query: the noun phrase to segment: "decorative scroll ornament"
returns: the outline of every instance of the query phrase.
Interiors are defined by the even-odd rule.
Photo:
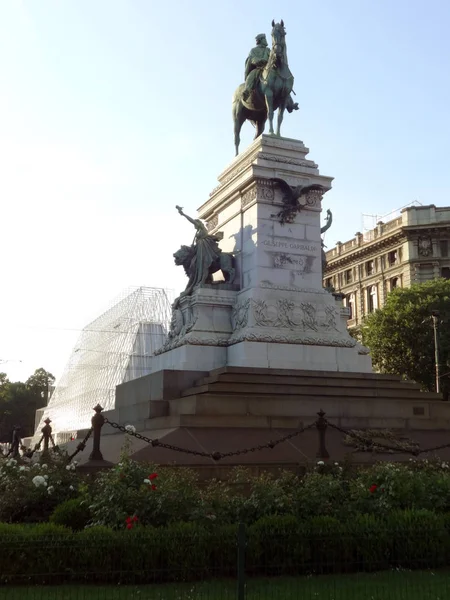
[[[399,437],[396,433],[391,430],[383,430],[369,429],[367,430],[350,430],[343,440],[344,445],[355,448],[356,452],[388,453],[405,452],[416,453],[419,449],[419,444],[413,440],[407,437]]]

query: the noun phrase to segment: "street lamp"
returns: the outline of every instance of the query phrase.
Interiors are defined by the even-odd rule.
[[[431,317],[433,322],[434,336],[435,358],[435,371],[436,389],[436,393],[440,393],[440,385],[439,362],[439,353],[438,332],[438,328],[440,313],[436,310],[431,312]]]

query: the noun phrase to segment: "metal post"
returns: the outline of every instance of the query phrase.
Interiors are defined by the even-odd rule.
[[[52,427],[50,426],[51,420],[47,417],[48,418],[44,420],[45,425],[41,430],[41,432],[43,436],[43,441],[44,445],[42,454],[42,458],[48,455],[49,451],[49,444],[52,433]]]
[[[21,429],[20,426],[15,426],[13,430],[12,440],[10,452],[15,459],[19,456],[19,449],[21,445],[21,442],[19,433]]]
[[[319,433],[319,449],[316,455],[318,459],[319,458],[325,459],[329,458],[329,454],[326,449],[325,442],[325,436],[327,428],[327,422],[325,418],[325,413],[322,409],[317,413],[319,417],[316,422],[316,427]]]
[[[439,360],[439,345],[438,334],[439,316],[440,316],[438,311],[432,311],[432,317],[434,333],[435,360],[435,381],[436,393],[440,393],[440,383]]]
[[[244,523],[239,523],[238,528],[238,545],[237,568],[237,600],[245,600],[245,564],[246,530]]]
[[[93,430],[93,448],[91,453],[89,457],[89,460],[103,461],[103,457],[100,450],[100,446],[101,430],[105,422],[105,419],[101,413],[103,410],[99,403],[93,410],[97,413],[92,417],[91,422]]]

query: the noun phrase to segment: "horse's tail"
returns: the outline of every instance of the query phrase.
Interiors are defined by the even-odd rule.
[[[236,155],[238,154],[238,150],[240,141],[240,131],[243,123],[245,119],[243,112],[242,95],[245,85],[241,83],[235,91],[233,95],[232,102],[232,115],[234,130],[234,139]]]
[[[233,110],[234,110],[235,105],[241,102],[242,98],[243,91],[245,86],[245,84],[240,84],[236,89],[234,93],[232,98],[232,102]]]

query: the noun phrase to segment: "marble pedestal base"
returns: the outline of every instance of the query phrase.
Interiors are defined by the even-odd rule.
[[[186,344],[170,350],[153,357],[151,363],[151,373],[154,373],[166,370],[193,371],[208,371],[223,367],[227,364],[227,348],[223,346],[186,345]]]
[[[168,340],[152,359],[151,373],[164,370],[208,371],[227,365],[227,345],[232,332],[231,311],[236,302],[237,288],[231,284],[218,284],[206,284],[196,289],[191,296],[182,298],[173,309],[172,324]]]
[[[290,369],[325,371],[368,373],[372,372],[370,357],[366,354],[359,354],[356,348],[350,348],[279,343],[255,342],[244,341],[228,347],[227,352],[227,366],[235,366],[257,368]]]

